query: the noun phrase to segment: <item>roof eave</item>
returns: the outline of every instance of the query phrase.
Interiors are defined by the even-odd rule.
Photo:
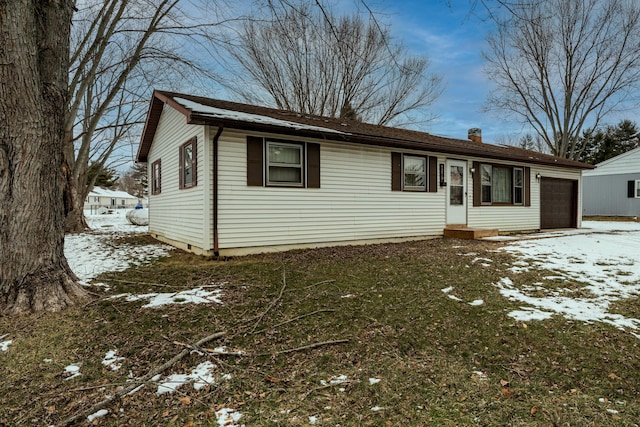
[[[581,169],[592,169],[594,166],[568,160],[558,163],[556,159],[535,158],[530,156],[513,154],[488,153],[477,147],[486,147],[486,145],[476,146],[471,143],[464,147],[452,147],[439,143],[421,142],[351,133],[346,132],[342,133],[329,130],[325,132],[318,130],[293,128],[270,124],[254,123],[224,118],[213,118],[209,116],[192,113],[190,117],[189,123],[198,125],[223,126],[227,129],[272,133],[295,136],[301,136],[327,140],[339,141],[404,149],[411,149],[458,155],[471,155],[498,160],[517,161],[535,164],[568,168]]]
[[[166,96],[162,91],[154,90],[150,103],[145,124],[136,156],[135,163],[143,163],[147,162],[150,149],[155,136],[164,105],[168,104],[177,111],[185,115],[187,123],[191,123],[191,111],[175,101],[171,97]]]

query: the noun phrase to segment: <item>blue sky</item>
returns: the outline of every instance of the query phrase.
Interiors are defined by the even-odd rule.
[[[520,134],[524,132],[523,127],[514,120],[510,122],[499,119],[495,113],[487,113],[482,111],[492,86],[483,70],[482,52],[486,45],[486,36],[493,26],[491,21],[483,18],[487,15],[482,9],[472,10],[470,1],[462,0],[451,0],[451,6],[444,0],[396,0],[371,4],[372,8],[384,10],[383,20],[387,19],[391,26],[392,34],[409,47],[413,53],[427,56],[430,60],[433,71],[443,76],[445,85],[444,93],[432,108],[439,117],[421,129],[434,134],[465,139],[469,128],[478,127],[482,129],[483,141],[494,143],[503,142],[508,135]]]
[[[488,15],[481,5],[475,11],[471,8],[474,0],[329,0],[333,11],[338,13],[367,12],[362,5],[363,1],[375,13],[381,24],[389,25],[392,36],[398,41],[407,46],[412,54],[427,56],[431,63],[431,70],[444,78],[444,92],[431,108],[437,118],[428,123],[419,124],[411,127],[437,135],[466,139],[468,128],[481,127],[484,141],[491,143],[504,143],[508,134],[517,140],[524,131],[522,126],[515,121],[508,122],[498,119],[494,113],[484,113],[482,110],[491,86],[483,71],[482,51],[486,45],[485,38],[493,22],[481,17]],[[233,98],[224,88],[215,87],[210,96]],[[253,8],[239,1],[235,6],[248,13]]]

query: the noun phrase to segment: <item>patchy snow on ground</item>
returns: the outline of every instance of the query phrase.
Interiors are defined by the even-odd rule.
[[[235,424],[242,418],[242,414],[231,408],[221,408],[215,412],[216,417],[218,425],[222,427],[244,427],[244,424],[240,425]]]
[[[640,223],[584,221],[583,229],[566,232],[561,231],[531,235],[526,239],[511,242],[502,249],[522,258],[510,271],[514,273],[511,277],[503,278],[496,284],[502,294],[510,300],[525,303],[521,308],[509,314],[519,321],[544,320],[556,314],[570,319],[587,322],[604,322],[631,333],[639,338],[640,320],[609,312],[609,307],[613,301],[640,296]],[[519,273],[532,269],[540,270],[544,269],[554,272],[544,280],[555,281],[562,280],[572,284],[569,288],[543,287],[544,283],[527,284],[519,281]]]
[[[80,373],[80,366],[72,364],[65,367],[65,371],[63,373],[64,378],[65,376],[65,380],[70,380],[79,376],[83,374]]]
[[[101,363],[106,367],[110,368],[111,370],[115,371],[120,369],[122,365],[121,365],[120,361],[125,359],[117,356],[117,350],[109,350],[105,355]]]
[[[87,223],[91,227],[91,231],[75,234],[65,235],[65,256],[72,270],[78,277],[82,285],[89,285],[92,279],[104,272],[117,271],[122,271],[133,265],[140,265],[168,254],[172,247],[165,245],[114,245],[112,239],[134,233],[148,233],[148,227],[131,225],[125,218],[126,210],[116,210],[113,214],[95,215],[87,215]]]
[[[132,294],[122,294],[114,295],[111,299],[125,298],[129,302],[144,300],[148,300],[148,303],[142,306],[144,308],[157,308],[172,304],[192,304],[213,303],[222,304],[220,297],[222,293],[222,289],[215,289],[207,290],[201,287],[196,288],[183,291],[170,293],[158,293],[140,294],[136,295]]]
[[[105,409],[102,409],[88,416],[87,419],[90,423],[99,418],[106,416],[109,412],[109,411]]]
[[[172,393],[178,388],[188,383],[193,383],[194,390],[199,390],[208,385],[214,385],[216,382],[213,376],[212,371],[217,367],[211,361],[206,361],[201,363],[188,374],[173,374],[166,378],[163,382],[159,384],[156,393],[157,395],[161,395],[165,393]],[[223,375],[222,378],[230,378],[226,375]]]
[[[5,352],[9,350],[8,349],[9,345],[10,345],[14,342],[12,340],[8,340],[6,341],[0,342],[0,351],[1,351]]]

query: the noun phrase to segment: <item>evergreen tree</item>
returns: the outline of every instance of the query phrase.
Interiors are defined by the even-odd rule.
[[[116,170],[110,168],[102,167],[96,163],[92,163],[89,168],[89,173],[87,178],[89,184],[95,175],[95,181],[94,186],[106,188],[112,188],[116,186],[119,178]]]
[[[582,138],[585,143],[585,149],[580,158],[581,161],[591,164],[596,164],[617,156],[640,146],[640,130],[635,123],[630,120],[626,119],[621,121],[615,126],[608,125],[605,129],[588,129],[583,132]]]

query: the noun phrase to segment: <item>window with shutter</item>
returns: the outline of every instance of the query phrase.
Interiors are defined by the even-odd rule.
[[[391,159],[392,163],[391,172],[392,170],[391,183],[392,191],[407,191],[430,192],[437,192],[437,158],[434,156],[422,156],[391,152]]]
[[[511,205],[530,206],[530,168],[524,167],[516,167],[503,165],[474,162],[473,166],[474,170],[473,178],[474,182],[474,206]]]
[[[247,136],[247,186],[254,186],[294,187],[307,188],[320,188],[320,145],[315,143],[307,143],[270,139],[259,137]]]
[[[640,180],[631,180],[629,181],[628,182],[628,188],[627,192],[628,198],[640,198]]]

